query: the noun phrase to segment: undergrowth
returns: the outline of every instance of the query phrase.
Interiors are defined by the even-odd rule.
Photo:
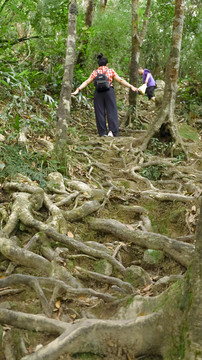
[[[62,174],[67,175],[65,172],[65,165],[60,163],[57,159],[57,155],[52,159],[49,154],[34,153],[33,151],[29,152],[24,148],[16,144],[11,146],[6,144],[0,146],[1,169],[0,176],[0,180],[2,183],[6,179],[10,179],[14,178],[17,173],[27,176],[33,181],[36,181],[42,188],[46,187],[47,182],[46,180],[47,176],[50,172],[57,171],[61,171]]]
[[[141,172],[141,175],[149,179],[150,180],[157,180],[161,179],[161,178],[164,173],[165,168],[166,170],[166,166],[162,164],[163,165],[159,165],[151,166],[153,165],[144,168]]]

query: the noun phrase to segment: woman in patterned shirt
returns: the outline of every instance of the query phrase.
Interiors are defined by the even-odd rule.
[[[104,58],[102,52],[97,56],[99,68],[93,71],[87,80],[82,83],[76,90],[76,91],[71,94],[75,95],[79,93],[79,91],[83,89],[92,82],[94,81],[98,73],[101,74],[106,73],[110,86],[109,90],[101,92],[95,90],[94,97],[94,107],[96,119],[97,128],[99,136],[113,136],[118,137],[119,133],[118,115],[117,110],[116,99],[113,84],[113,79],[119,83],[124,86],[129,88],[133,91],[138,91],[138,89],[133,86],[123,79],[118,76],[116,72],[112,69],[108,69],[108,60],[105,56]],[[107,130],[106,118],[105,114],[107,114],[108,126]]]

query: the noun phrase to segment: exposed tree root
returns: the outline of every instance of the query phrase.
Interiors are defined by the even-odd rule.
[[[168,261],[176,262],[181,265],[175,265],[184,273],[186,268],[193,262],[195,236],[192,232],[197,221],[201,191],[200,183],[201,173],[194,168],[190,174],[184,163],[174,164],[172,158],[164,160],[141,153],[136,157],[133,145],[137,142],[120,139],[94,140],[92,155],[87,152],[79,152],[79,156],[85,156],[88,162],[84,172],[86,179],[65,179],[60,173],[50,173],[48,180],[47,192],[25,177],[18,176],[14,181],[5,183],[4,189],[8,194],[12,194],[13,203],[10,209],[6,203],[1,205],[0,210],[1,222],[0,251],[7,268],[6,277],[0,279],[1,294],[6,298],[6,294],[20,296],[20,291],[30,292],[40,308],[40,314],[35,315],[0,307],[0,324],[60,336],[39,349],[35,345],[35,352],[29,355],[22,337],[21,359],[59,359],[60,355],[68,357],[79,352],[97,354],[111,360],[126,360],[148,355],[168,356],[169,350],[173,345],[173,334],[180,338],[187,311],[190,307],[189,296],[191,285],[188,280],[188,275],[176,274],[165,277],[149,275],[149,284],[139,287],[125,280],[131,264],[142,264],[130,254],[130,243],[134,244],[135,250],[142,248],[161,250],[166,254]],[[150,212],[145,205],[148,199],[154,199],[162,204],[181,203],[186,211],[185,224],[188,234],[173,239],[153,231]],[[154,181],[143,176],[144,170],[150,167],[161,167],[163,175],[161,179]],[[94,158],[94,151],[102,151],[109,152],[114,165],[111,172],[111,164],[104,164]],[[117,204],[125,220],[109,219],[111,211]],[[4,356],[14,356],[11,349],[15,344],[12,339],[12,346],[4,346]],[[197,335],[189,336],[192,342],[200,344]],[[16,273],[20,269],[26,269],[27,275]],[[195,309],[200,307],[200,301],[195,299]],[[26,241],[22,237],[22,227],[26,232]],[[157,295],[167,286],[171,286],[161,295]],[[83,310],[77,311],[78,304],[82,304]],[[117,219],[119,215],[115,212],[111,215]],[[196,326],[200,329],[200,316]],[[103,308],[108,311],[108,315],[104,315]],[[196,298],[202,299],[199,291]],[[195,314],[190,310],[190,318]],[[137,294],[147,294],[142,297]],[[52,319],[56,315],[58,320]]]
[[[164,251],[170,256],[181,264],[186,267],[190,264],[194,251],[194,246],[190,244],[184,243],[167,237],[159,234],[148,232],[139,231],[139,230],[134,231],[130,229],[126,226],[115,220],[103,219],[91,219],[89,222],[90,226],[95,230],[110,233],[117,237],[123,241],[131,242],[137,245],[147,248],[155,249],[159,249]]]
[[[39,331],[43,332],[47,332],[50,334],[60,334],[64,332],[67,328],[69,326],[67,323],[60,321],[46,318],[45,316],[23,313],[5,309],[0,309],[0,322],[3,324],[8,324],[14,326],[18,328]]]

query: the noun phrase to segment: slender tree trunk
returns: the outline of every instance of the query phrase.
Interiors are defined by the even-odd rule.
[[[142,30],[140,33],[139,28],[139,18],[138,14],[139,4],[139,0],[132,0],[132,53],[131,58],[130,79],[130,83],[137,87],[138,85],[138,72],[140,53],[142,44],[146,34],[148,19],[150,14],[151,8],[151,4],[152,0],[147,0],[147,4],[144,16],[143,27],[142,25]],[[129,105],[132,106],[136,106],[137,97],[137,93],[134,92],[130,90],[129,97]]]
[[[70,117],[71,96],[73,75],[74,62],[75,54],[76,32],[77,12],[77,0],[71,0],[69,7],[68,25],[68,29],[67,46],[66,55],[62,85],[60,96],[59,104],[57,114],[57,145],[60,147],[65,145],[67,138],[67,130]]]
[[[137,87],[138,83],[138,70],[140,51],[140,40],[138,35],[139,19],[138,12],[139,4],[139,0],[132,0],[132,51],[131,56],[130,77],[130,83]],[[129,95],[129,105],[132,106],[136,106],[137,93],[134,92],[130,90]]]
[[[147,24],[151,9],[151,4],[152,0],[147,0],[147,4],[144,16],[143,26],[141,33],[139,30],[139,18],[138,14],[139,6],[139,0],[132,0],[132,50],[131,54],[130,77],[130,83],[137,87],[138,85],[138,71],[140,54],[142,43],[144,39],[146,34]],[[127,116],[126,123],[131,123],[136,115],[137,93],[130,90],[129,93],[129,110]]]
[[[88,28],[92,26],[93,15],[94,9],[94,0],[88,0],[86,8],[85,23],[85,24]]]
[[[86,51],[89,39],[89,32],[84,29],[83,31],[81,43],[80,41],[80,50],[79,50],[76,62],[76,64],[79,64],[80,66],[81,67],[85,65]],[[95,0],[87,0],[85,6],[85,24],[87,28],[90,28],[92,26],[93,16],[95,4]]]
[[[165,86],[164,97],[161,109],[157,114],[156,119],[150,125],[145,138],[142,145],[141,150],[145,150],[149,142],[155,133],[159,130],[163,123],[168,123],[170,127],[172,137],[183,147],[181,143],[181,138],[179,137],[177,128],[174,117],[175,103],[176,97],[177,83],[180,61],[180,56],[182,36],[183,31],[184,13],[184,0],[176,0],[175,5],[175,15],[173,25],[172,39],[171,44],[170,55],[167,63],[166,72],[166,79]]]
[[[100,0],[100,7],[102,11],[105,11],[107,4],[107,0]]]

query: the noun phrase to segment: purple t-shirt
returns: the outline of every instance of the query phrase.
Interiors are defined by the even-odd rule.
[[[148,69],[144,69],[143,78],[143,84],[144,84],[148,73],[150,74],[149,81],[148,79],[147,87],[156,86],[156,83],[151,73]]]

